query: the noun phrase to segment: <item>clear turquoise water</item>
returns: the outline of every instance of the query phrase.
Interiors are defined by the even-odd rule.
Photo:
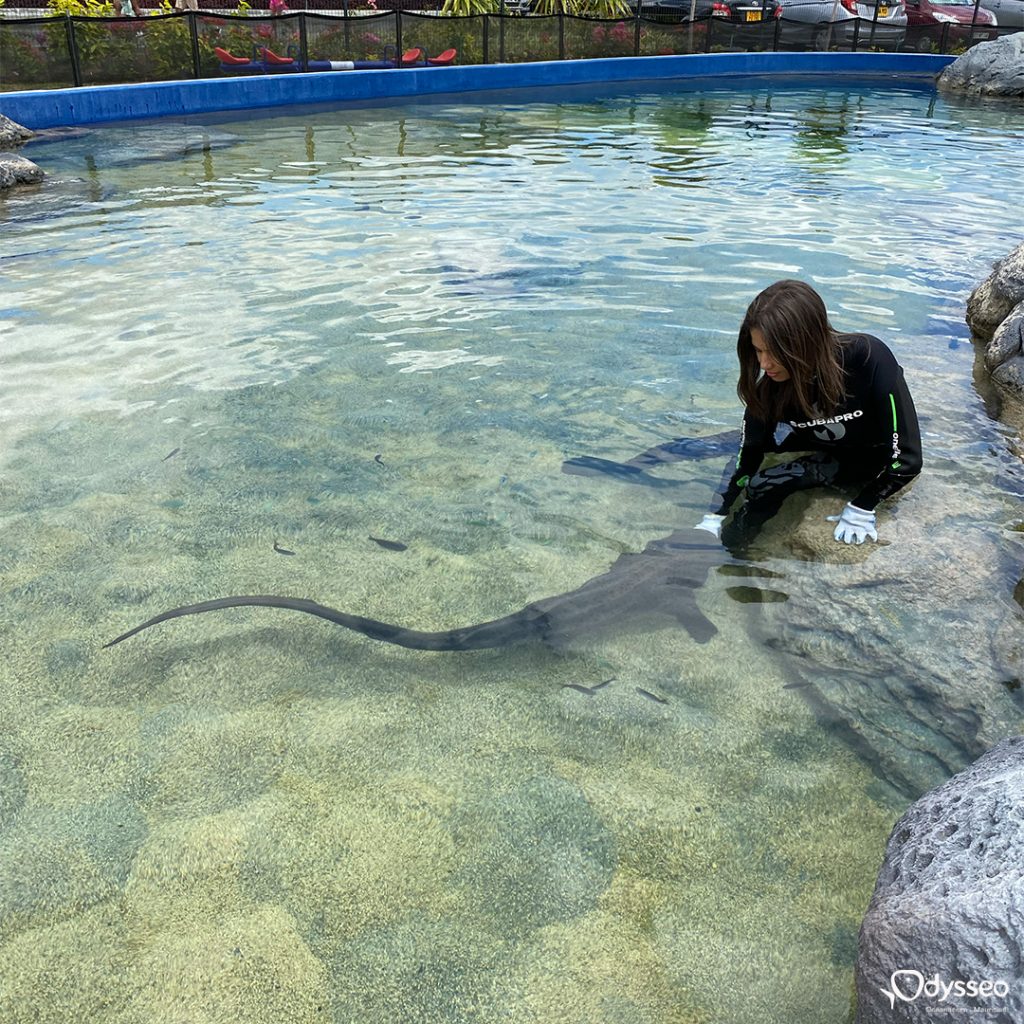
[[[6,1021],[453,1021],[845,1022],[850,1014],[856,934],[892,823],[913,795],[1022,723],[1014,673],[1019,673],[1020,462],[1011,453],[1017,428],[976,377],[962,310],[967,293],[1022,236],[1007,190],[1018,173],[1024,122],[1012,109],[952,103],[893,84],[825,89],[754,82],[718,89],[300,112],[264,118],[102,127],[31,144],[48,183],[1,200],[0,657],[0,1018]],[[578,586],[617,558],[700,518],[722,463],[668,466],[659,490],[560,473],[562,460],[581,453],[619,460],[669,438],[735,427],[734,331],[752,294],[779,276],[803,276],[823,292],[837,326],[885,337],[906,369],[921,415],[929,472],[880,519],[885,544],[869,552],[837,551],[823,520],[837,500],[823,495],[783,513],[757,552],[786,603],[744,604],[729,577],[710,576],[697,601],[720,632],[705,646],[661,622],[632,622],[554,652],[539,645],[472,654],[409,653],[291,613],[244,609],[170,623],[107,652],[102,642],[167,607],[232,593],[286,593],[421,629],[465,625]],[[565,686],[615,680],[591,698]]]

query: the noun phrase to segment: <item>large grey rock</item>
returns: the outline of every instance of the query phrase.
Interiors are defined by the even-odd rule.
[[[25,143],[34,133],[0,113],[0,192],[19,184],[37,183],[43,180],[45,174],[36,164],[19,154],[9,152]]]
[[[0,150],[17,148],[33,136],[33,132],[3,115],[0,113]]]
[[[955,92],[972,95],[1012,97],[1024,98],[1024,33],[1016,33],[982,43],[971,48],[946,68],[938,77],[937,85],[940,91]]]
[[[970,294],[967,304],[966,320],[975,338],[985,343],[984,364],[995,382],[1016,398],[1024,399],[1024,243],[994,264],[992,274]]]
[[[870,906],[861,926],[857,967],[857,1024],[935,1024],[965,1024],[982,1020],[989,1024],[1020,1024],[1024,1015],[1024,735],[1002,741],[965,770],[920,798],[894,826]]]
[[[19,184],[37,183],[43,180],[44,172],[34,163],[21,155],[9,152],[0,152],[0,190],[5,190]]]
[[[996,262],[989,277],[973,290],[967,301],[966,320],[974,335],[985,342],[991,341],[995,331],[1016,305],[1024,300],[1024,242],[1002,259]]]
[[[1024,299],[1024,242],[1009,253],[1004,259],[1000,260],[994,265],[992,277],[993,286],[998,293],[1007,297],[1010,301],[1015,303]]]
[[[1014,307],[996,330],[990,343],[986,348],[984,357],[986,366],[990,371],[994,381],[1008,391],[1018,396],[1024,397],[1024,301]]]

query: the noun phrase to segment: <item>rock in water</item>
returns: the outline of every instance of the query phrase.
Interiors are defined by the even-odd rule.
[[[0,113],[0,150],[13,149],[21,145],[33,136],[33,132],[3,115]]]
[[[937,81],[939,91],[954,92],[972,95],[1024,98],[1024,32],[1008,35],[973,46],[942,71]]]
[[[858,1002],[856,1024],[932,1024],[939,1019],[954,1024],[983,1020],[988,1024],[1021,1024],[1024,1012],[1024,735],[1004,740],[963,771],[916,801],[894,827],[872,899],[860,930],[856,983]]]
[[[19,124],[0,114],[0,192],[19,184],[37,183],[43,180],[44,173],[36,164],[19,154],[8,152],[24,144],[34,133]]]
[[[44,174],[41,168],[26,158],[18,154],[7,152],[0,152],[0,190],[5,190],[19,184],[37,183],[43,180]]]
[[[994,381],[1018,399],[1024,399],[1024,243],[994,264],[992,274],[972,292],[967,303],[966,320],[974,336],[986,344],[984,362]],[[1020,60],[1022,77],[1024,75],[1024,55]]]

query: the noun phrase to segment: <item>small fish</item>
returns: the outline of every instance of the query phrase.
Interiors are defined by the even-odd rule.
[[[368,539],[372,541],[384,549],[392,551],[406,551],[408,546],[400,542],[369,536]]]
[[[784,683],[782,688],[787,689],[805,688],[814,685],[809,681],[796,681],[792,682]]]
[[[636,687],[635,689],[638,694],[648,699],[661,704],[667,704],[668,702],[667,698],[662,697],[640,687]]]
[[[888,578],[877,578],[847,585],[846,589],[871,589],[884,586],[905,584],[910,581],[906,579]]]
[[[729,563],[719,566],[716,571],[721,575],[783,579],[783,574],[752,564],[734,564]]]
[[[172,451],[167,454],[161,461],[167,461],[181,451],[180,447],[175,447]]]
[[[575,690],[588,696],[593,696],[602,688],[614,681],[615,677],[613,677],[589,687],[582,684],[574,683],[562,684],[563,688],[570,688]]]
[[[294,551],[281,547],[275,539],[273,546],[273,550],[277,553],[288,556],[292,556],[296,553]]]
[[[764,589],[751,586],[726,587],[726,594],[732,599],[740,603],[776,603],[788,601],[788,595],[780,591]]]
[[[377,453],[374,457],[374,461],[378,464],[382,466],[384,465],[383,456],[382,458],[382,453]]]

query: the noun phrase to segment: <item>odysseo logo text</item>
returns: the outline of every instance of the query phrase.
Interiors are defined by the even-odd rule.
[[[927,979],[921,971],[910,969],[900,969],[891,973],[888,987],[879,989],[889,1000],[891,1009],[895,1007],[896,1002],[914,1002],[920,998],[944,1003],[952,999],[1005,998],[1009,993],[1009,985],[1004,981],[943,980],[937,972]]]

